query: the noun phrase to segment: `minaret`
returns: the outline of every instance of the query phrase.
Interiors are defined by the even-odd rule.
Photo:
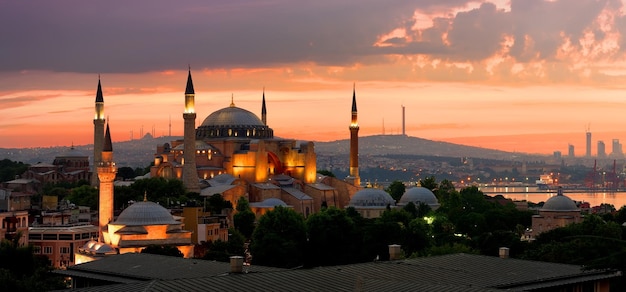
[[[195,145],[196,137],[195,121],[196,117],[195,108],[195,93],[192,80],[191,73],[189,68],[186,88],[185,93],[185,106],[183,115],[184,123],[184,147],[183,160],[184,158],[183,167],[183,183],[188,192],[193,192],[200,193],[195,157],[196,153],[196,149]]]
[[[267,125],[267,115],[265,99],[265,91],[263,87],[262,107],[261,113],[262,119],[262,121],[264,125]]]
[[[93,145],[94,149],[93,160],[93,164],[91,182],[92,186],[98,186],[98,176],[96,173],[97,168],[102,160],[103,143],[105,119],[104,114],[104,103],[100,79],[99,77],[96,95],[95,106],[95,117],[93,121],[94,125],[94,140]]]
[[[350,133],[350,163],[349,176],[354,180],[353,183],[356,186],[360,186],[360,181],[358,163],[358,136],[359,126],[357,120],[357,108],[356,101],[355,86],[353,86],[353,98],[352,103],[351,122],[349,127]]]
[[[405,106],[403,105],[401,105],[402,109],[402,136],[406,136],[405,118]]]
[[[107,224],[113,220],[114,200],[114,189],[113,182],[116,176],[117,168],[113,160],[113,154],[111,138],[108,123],[107,125],[103,143],[101,146],[102,152],[102,160],[97,167],[97,175],[99,179],[99,225],[100,239],[103,239],[103,231],[107,230]]]

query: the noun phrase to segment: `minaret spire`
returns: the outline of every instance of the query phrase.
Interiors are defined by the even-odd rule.
[[[185,110],[183,114],[184,126],[183,172],[183,183],[188,192],[195,192],[199,194],[200,190],[198,181],[198,177],[196,165],[196,136],[195,121],[196,117],[195,108],[195,93],[191,76],[190,65],[189,67],[187,82],[185,93]]]
[[[231,102],[230,107],[235,107],[234,100],[234,95],[235,94],[231,93]]]
[[[351,109],[351,122],[349,127],[350,133],[350,158],[349,179],[353,180],[353,184],[358,187],[360,186],[360,182],[358,160],[358,135],[359,127],[357,119],[357,109],[355,87],[355,83],[353,86],[352,111]]]
[[[92,186],[98,186],[98,181],[97,168],[102,161],[103,142],[104,134],[105,117],[104,112],[104,102],[101,83],[100,75],[98,75],[98,82],[95,101],[95,114],[93,122],[94,126],[94,135],[93,146],[94,150],[93,155],[93,167],[92,171],[91,182]]]
[[[261,113],[262,117],[262,121],[264,125],[267,125],[267,113],[266,109],[265,94],[265,87],[263,87],[262,105],[262,109]]]

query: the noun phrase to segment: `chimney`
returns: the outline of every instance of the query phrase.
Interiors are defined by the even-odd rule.
[[[499,257],[503,259],[509,258],[509,248],[505,247],[500,247],[499,250]]]
[[[243,257],[241,256],[231,256],[230,259],[230,272],[233,273],[242,273],[243,269]]]
[[[389,259],[390,261],[395,260],[399,260],[401,257],[401,245],[393,244],[392,245],[388,245],[389,249]]]

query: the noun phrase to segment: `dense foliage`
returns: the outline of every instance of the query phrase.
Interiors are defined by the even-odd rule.
[[[299,266],[304,263],[304,257],[307,238],[306,233],[306,225],[303,217],[291,209],[279,206],[263,215],[259,220],[258,224],[252,235],[251,250],[253,258],[253,263],[261,265],[288,268]]]
[[[50,273],[52,267],[47,257],[34,255],[31,246],[18,246],[19,236],[11,241],[3,239],[0,243],[0,290],[5,291],[46,291],[66,288],[62,278],[54,275]]]
[[[2,159],[0,162],[0,182],[4,182],[9,181],[15,179],[17,175],[21,175],[23,173],[28,169],[29,165],[21,162],[15,162],[8,159]]]

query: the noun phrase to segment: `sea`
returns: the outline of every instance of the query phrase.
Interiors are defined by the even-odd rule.
[[[534,186],[485,186],[478,188],[485,194],[491,196],[501,195],[506,198],[516,201],[526,201],[536,203],[544,202],[552,197],[557,195],[557,190],[555,189],[544,190]],[[626,205],[626,191],[588,190],[565,189],[563,194],[573,200],[579,202],[588,202],[591,207],[603,204],[612,204],[616,209],[620,209],[621,207]]]

